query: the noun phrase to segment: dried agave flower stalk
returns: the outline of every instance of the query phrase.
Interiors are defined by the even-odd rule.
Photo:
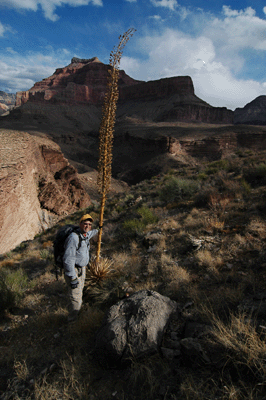
[[[101,247],[101,242],[103,222],[104,209],[107,195],[111,181],[112,152],[114,127],[116,116],[116,111],[119,94],[118,88],[119,70],[119,66],[124,47],[136,30],[132,28],[119,37],[119,45],[113,49],[110,55],[109,64],[110,66],[107,84],[107,89],[102,110],[102,118],[99,131],[99,149],[98,172],[97,183],[98,187],[98,191],[101,196],[101,204],[99,220],[99,236],[95,263],[99,263]]]

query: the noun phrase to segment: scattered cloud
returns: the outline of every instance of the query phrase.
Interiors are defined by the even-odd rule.
[[[235,51],[235,49],[248,48],[259,50],[266,50],[266,20],[259,18],[256,14],[255,10],[250,7],[240,11],[234,10],[227,6],[223,6],[223,18],[215,18],[210,21],[210,24],[206,25],[203,33],[209,36],[223,51]]]
[[[18,54],[13,48],[9,47],[8,48],[7,46],[6,51],[12,54]]]
[[[178,6],[178,2],[175,0],[151,0],[151,2],[154,6],[159,7],[164,7],[168,8],[173,11],[174,11],[177,6]]]
[[[31,52],[26,55],[19,55],[10,48],[6,49],[10,54],[0,60],[0,87],[5,88],[5,91],[12,93],[29,89],[37,82],[52,75],[57,68],[66,66],[69,62],[69,52],[64,49],[60,49],[56,52],[50,47],[46,50],[48,54],[37,52]]]
[[[55,9],[62,6],[67,5],[74,7],[82,6],[91,4],[95,6],[103,6],[102,0],[1,0],[1,5],[10,8],[20,10],[24,9],[27,10],[31,10],[36,12],[40,6],[43,11],[46,18],[54,22],[60,17],[55,13]]]
[[[136,2],[138,1],[136,0],[124,0],[131,3]]]
[[[5,29],[1,22],[0,23],[0,37],[4,35]]]
[[[158,21],[162,21],[162,17],[159,15],[152,15],[154,16],[150,16],[147,18],[152,19]]]
[[[265,84],[251,80],[239,79],[235,77],[227,63],[222,61],[217,57],[216,48],[211,38],[201,35],[197,38],[179,31],[171,29],[166,29],[162,35],[146,36],[138,40],[138,47],[146,55],[145,59],[122,58],[121,64],[128,74],[136,79],[145,80],[152,80],[166,77],[187,75],[192,77],[195,89],[195,94],[212,105],[233,109],[244,106],[248,102],[260,95],[265,93]]]

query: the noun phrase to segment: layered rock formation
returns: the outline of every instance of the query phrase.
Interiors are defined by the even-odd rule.
[[[258,97],[246,105],[242,108],[236,108],[235,112],[234,113],[234,123],[237,124],[261,125],[266,125],[266,96],[264,95]]]
[[[193,82],[189,76],[175,77],[146,82],[137,81],[130,77],[122,70],[119,73],[119,96],[118,115],[137,116],[142,119],[156,121],[176,121],[222,123],[233,123],[233,112],[224,108],[213,107],[195,96]],[[17,92],[16,105],[20,106],[28,102],[40,104],[75,105],[92,105],[101,107],[105,93],[109,66],[100,62],[97,57],[88,60],[73,58],[67,67],[57,69],[53,75],[35,84],[29,91]]]
[[[218,160],[240,149],[247,149],[257,151],[266,149],[266,131],[260,127],[243,126],[233,125],[224,126],[208,124],[196,125],[181,123],[164,123],[157,124],[139,123],[131,121],[131,123],[118,125],[114,143],[113,166],[113,172],[115,176],[131,184],[135,184],[145,179],[148,179],[162,172],[166,172],[170,168],[178,168],[184,163],[188,163],[192,165],[202,160],[211,161]]]
[[[81,185],[76,171],[63,156],[58,145],[43,137],[32,136],[27,133],[1,129],[0,134],[1,142],[0,167],[0,254],[6,252],[25,240],[32,239],[37,233],[53,224],[59,217],[75,211],[81,207],[87,207],[91,200]]]
[[[65,104],[98,104],[102,102],[105,94],[109,66],[100,62],[97,57],[88,60],[84,59],[72,58],[71,64],[63,68],[57,68],[53,75],[36,83],[30,90],[22,92],[18,92],[16,96],[16,107],[26,103],[27,101],[40,103]],[[139,82],[126,75],[124,71],[120,71],[119,82],[119,86],[132,85]]]
[[[16,95],[14,94],[9,94],[5,92],[1,91],[0,92],[0,115],[2,115],[4,114],[14,107],[15,103]]]

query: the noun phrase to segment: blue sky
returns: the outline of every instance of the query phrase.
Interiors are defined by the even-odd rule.
[[[133,78],[147,81],[173,76],[188,75],[192,77],[196,95],[213,106],[226,107],[233,110],[237,107],[242,107],[260,95],[266,95],[266,1],[215,1],[187,0],[186,2],[173,0],[0,0],[0,90],[13,93],[30,88],[37,82],[53,74],[55,69],[70,64],[71,57],[90,58],[97,56],[103,63],[108,63],[110,52],[118,42],[118,36],[130,28],[135,28],[136,32],[125,47],[120,67]]]

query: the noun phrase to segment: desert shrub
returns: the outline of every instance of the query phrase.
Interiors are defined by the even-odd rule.
[[[188,198],[195,194],[198,190],[199,186],[198,182],[186,179],[182,179],[174,177],[171,177],[166,181],[165,185],[161,190],[159,194],[160,199],[165,202],[174,202],[180,199],[184,198]]]
[[[157,216],[147,207],[143,206],[137,210],[138,214],[141,215],[143,223],[144,223],[146,227],[146,225],[156,223],[158,220]]]
[[[28,286],[28,279],[25,273],[21,268],[15,271],[12,271],[6,268],[2,268],[0,272],[0,313],[2,313],[6,310],[18,305],[19,302]]]
[[[249,183],[243,178],[241,181],[241,184],[243,189],[246,194],[249,194],[251,190],[251,187]]]
[[[208,179],[208,175],[204,172],[202,172],[198,174],[197,177],[198,180],[202,180],[203,181]]]
[[[255,167],[244,171],[243,176],[245,180],[253,186],[257,186],[264,185],[266,184],[266,164],[262,163]]]
[[[222,170],[228,170],[229,166],[229,161],[225,159],[220,160],[216,161],[215,161],[209,164],[205,171],[205,173],[209,175],[214,174]]]
[[[133,219],[124,221],[123,228],[130,234],[141,234],[144,230],[147,225],[156,223],[158,221],[158,217],[147,207],[145,206],[141,206],[137,211],[137,212],[141,218],[139,219]]]

